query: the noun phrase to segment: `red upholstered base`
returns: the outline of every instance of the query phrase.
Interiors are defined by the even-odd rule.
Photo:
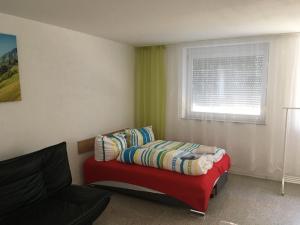
[[[175,172],[137,165],[121,163],[115,160],[106,162],[99,162],[95,161],[94,157],[91,157],[86,160],[84,164],[84,177],[87,184],[99,181],[116,181],[123,182],[148,188],[164,193],[177,199],[189,205],[194,209],[203,212],[207,210],[211,192],[216,181],[224,172],[229,170],[230,164],[230,157],[226,154],[219,162],[215,163],[212,169],[210,169],[206,175],[194,176],[183,175]]]

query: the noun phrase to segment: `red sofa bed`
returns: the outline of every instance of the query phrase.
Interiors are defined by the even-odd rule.
[[[222,175],[226,174],[230,167],[230,159],[229,155],[225,154],[222,159],[214,164],[213,168],[208,171],[206,175],[194,176],[184,175],[178,173],[160,169],[131,164],[125,164],[115,160],[106,162],[99,162],[95,160],[93,156],[87,159],[84,164],[84,177],[86,185],[102,181],[116,181],[151,189],[172,197],[188,205],[191,209],[204,214],[207,210],[210,197],[217,182]]]

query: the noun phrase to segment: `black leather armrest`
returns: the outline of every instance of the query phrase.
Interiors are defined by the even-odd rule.
[[[88,204],[99,201],[102,199],[105,199],[110,198],[111,194],[109,191],[93,188],[87,186],[71,185],[56,193],[52,198],[63,201],[65,201],[76,204]]]
[[[89,187],[85,186],[72,185],[66,188],[65,188],[51,198],[74,205],[81,207],[81,213],[79,217],[74,222],[69,224],[76,225],[83,225],[91,223],[103,212],[110,200],[111,193],[107,191],[99,189]]]

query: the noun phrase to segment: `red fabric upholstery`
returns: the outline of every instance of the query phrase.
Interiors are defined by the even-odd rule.
[[[178,173],[150,167],[146,167],[132,164],[130,165],[119,162],[115,160],[104,162],[99,162],[95,161],[94,157],[91,157],[86,160],[84,164],[84,176],[86,184],[101,181],[117,181],[137,185],[155,190],[176,198],[184,202],[189,205],[194,209],[203,212],[207,210],[210,197],[215,181],[226,171],[228,171],[230,166],[230,157],[226,154],[219,162],[215,163],[212,169],[210,169],[206,175],[194,176],[183,175]]]

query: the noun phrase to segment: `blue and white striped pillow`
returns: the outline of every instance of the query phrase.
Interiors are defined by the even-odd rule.
[[[125,131],[128,145],[129,147],[134,146],[140,146],[146,144],[155,140],[154,134],[152,128],[152,126],[147,126],[149,127],[145,127],[137,129],[128,129]]]
[[[135,146],[131,146],[133,147],[130,147],[121,151],[120,152],[120,153],[117,159],[118,161],[129,164],[133,164],[134,162],[134,155],[136,151],[139,147]]]
[[[108,161],[116,159],[121,151],[125,149],[127,149],[127,142],[124,134],[118,133],[109,136],[105,136],[99,135],[95,138],[95,160],[98,161]]]

